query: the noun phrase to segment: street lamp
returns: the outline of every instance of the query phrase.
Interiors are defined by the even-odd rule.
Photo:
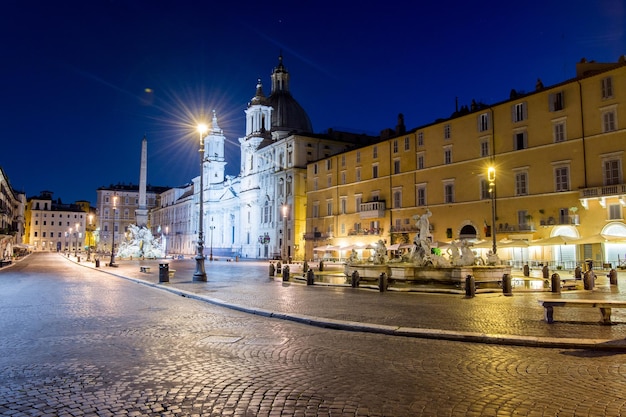
[[[491,230],[492,234],[492,250],[494,256],[497,252],[496,227],[496,204],[495,206],[496,191],[495,187],[496,173],[495,167],[492,166],[488,168],[488,172],[489,190],[491,198],[492,220]]]
[[[283,262],[286,262],[287,258],[287,220],[288,210],[288,206],[286,203],[282,205],[283,227],[283,243],[282,256]]]
[[[78,248],[79,240],[79,228],[80,224],[78,223],[75,224],[76,228],[76,240],[75,253],[75,257],[77,257]]]
[[[200,135],[200,145],[199,149],[200,157],[200,179],[199,202],[198,230],[197,253],[195,257],[196,263],[196,270],[193,276],[193,281],[207,281],[207,276],[205,271],[203,249],[203,184],[204,168],[203,170],[204,162],[204,137],[209,128],[204,124],[198,124],[197,129]]]
[[[70,226],[69,231],[69,235],[68,233],[69,240],[69,244],[68,249],[67,256],[69,259],[69,254],[71,253],[72,245],[72,230],[73,230]]]
[[[89,220],[89,229],[88,231],[86,227],[86,233],[88,237],[88,251],[87,260],[90,261],[91,251],[92,246],[93,228],[93,214],[89,214],[88,218]]]
[[[112,267],[117,267],[117,264],[115,264],[115,255],[114,251],[115,247],[115,230],[116,210],[116,206],[117,196],[112,196],[113,202],[113,214],[112,233],[112,237],[111,256],[109,266]]]
[[[210,261],[213,261],[213,231],[215,228],[214,224],[213,226],[212,224],[210,227],[209,225],[210,233]],[[213,220],[214,219],[211,219],[211,223]]]

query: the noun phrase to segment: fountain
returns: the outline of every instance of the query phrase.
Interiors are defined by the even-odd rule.
[[[440,248],[432,247],[432,236],[430,232],[430,221],[431,213],[428,209],[425,214],[412,216],[418,231],[409,252],[404,254],[401,258],[389,260],[384,242],[380,240],[376,243],[373,256],[364,261],[358,258],[356,251],[352,251],[344,272],[349,276],[356,271],[362,280],[377,280],[382,273],[386,273],[390,280],[399,283],[444,287],[464,288],[466,277],[470,275],[485,288],[497,288],[502,284],[504,274],[510,274],[512,269],[508,266],[500,265],[500,261],[496,255],[490,252],[487,256],[487,262],[471,250],[468,240],[452,241],[447,249],[447,257],[442,253]]]
[[[120,258],[162,258],[164,255],[163,246],[161,242],[161,238],[154,238],[151,232],[148,228],[131,224],[128,228],[126,235],[126,240],[119,245],[118,252],[116,256]]]

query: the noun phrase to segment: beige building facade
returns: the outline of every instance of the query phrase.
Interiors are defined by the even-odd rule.
[[[310,164],[307,170],[307,194],[306,257],[346,257],[348,249],[361,249],[381,239],[388,245],[413,242],[416,232],[414,216],[429,213],[434,244],[442,244],[459,239],[472,239],[481,255],[491,247],[495,236],[497,253],[501,259],[515,266],[527,264],[569,268],[590,258],[597,264],[620,265],[626,256],[626,225],[623,218],[626,205],[626,185],[623,178],[624,152],[626,144],[626,63],[622,56],[618,63],[604,64],[582,61],[577,66],[577,77],[547,88],[538,79],[535,91],[528,93],[511,92],[510,100],[490,105],[472,102],[471,106],[460,109],[450,118],[417,128],[376,144],[348,151]],[[329,251],[322,251],[323,245],[329,245]],[[368,253],[364,248],[360,255],[366,257]]]

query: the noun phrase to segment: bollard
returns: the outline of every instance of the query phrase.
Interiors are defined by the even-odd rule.
[[[322,259],[319,263],[319,271],[322,272],[324,268],[324,264]]]
[[[282,280],[285,281],[289,281],[290,276],[290,272],[288,264],[283,267],[282,274]]]
[[[595,277],[595,275],[592,270],[589,270],[585,272],[583,280],[585,290],[593,290],[595,282],[594,283]]]
[[[77,261],[79,264],[81,260],[80,256],[77,256]]]
[[[100,267],[100,259],[96,259],[95,262],[95,266],[96,268]]]
[[[472,275],[467,275],[465,282],[466,299],[467,298],[473,298],[475,295],[475,289],[476,291],[475,284],[475,279]]]
[[[504,274],[502,283],[503,282],[502,286],[503,290],[503,294],[506,296],[511,296],[513,295],[512,290],[512,278],[510,274]]]
[[[352,288],[356,288],[359,287],[360,279],[360,277],[358,271],[355,270],[351,275],[351,284]]]
[[[307,261],[305,260],[303,263],[303,269],[302,267],[303,273],[307,273],[309,269]]]
[[[582,279],[582,270],[580,266],[577,266],[574,271],[574,275],[575,279],[579,280]]]
[[[525,277],[529,277],[530,275],[530,270],[528,265],[527,264],[523,266],[523,274]]]
[[[546,265],[542,268],[543,278],[545,279],[549,278],[549,269],[547,265]]]
[[[161,263],[160,265],[159,263],[159,281],[160,283],[169,282],[169,264],[165,263]]]
[[[380,274],[379,279],[379,291],[381,292],[385,292],[387,289],[387,285],[388,283],[387,278],[387,274],[384,272]]]
[[[269,268],[269,275],[270,277],[274,277],[275,275],[275,267],[273,263],[270,263]]]
[[[617,273],[615,269],[611,269],[608,275],[609,277],[610,285],[618,285],[618,278]]]
[[[551,292],[560,294],[561,292],[561,281],[560,277],[558,273],[554,273],[551,277]]]
[[[276,265],[276,273],[281,273],[282,269],[282,264],[279,260]]]
[[[307,280],[307,285],[314,285],[314,271],[311,269],[310,268],[307,272],[307,277],[306,282]]]

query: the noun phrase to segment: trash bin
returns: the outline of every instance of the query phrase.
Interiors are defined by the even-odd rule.
[[[164,282],[169,282],[169,264],[165,263],[161,263],[160,265],[159,263],[159,282],[163,283]]]

